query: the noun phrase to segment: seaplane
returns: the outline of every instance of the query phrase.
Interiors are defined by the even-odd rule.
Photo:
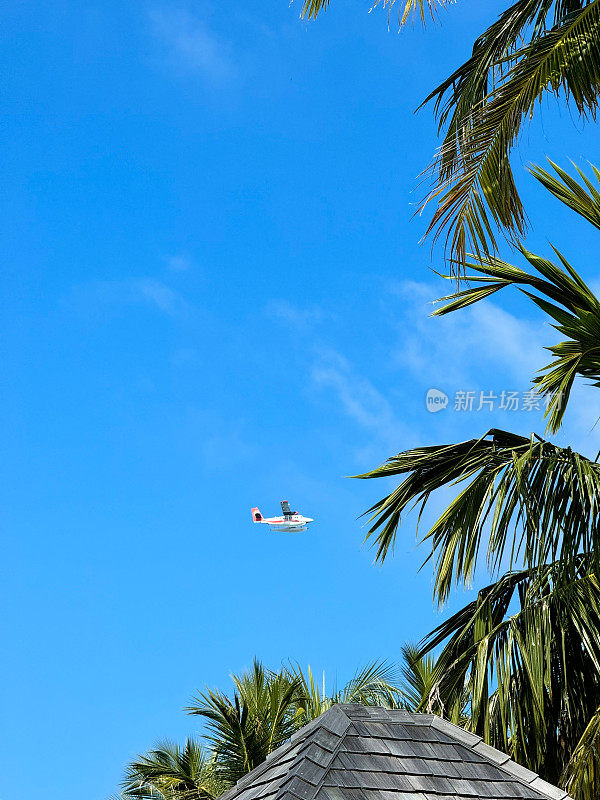
[[[305,531],[308,524],[314,521],[312,518],[305,517],[297,512],[290,510],[289,502],[285,500],[281,502],[282,516],[278,517],[265,518],[258,508],[251,508],[252,518],[254,523],[264,524],[268,525],[271,531],[284,533]]]

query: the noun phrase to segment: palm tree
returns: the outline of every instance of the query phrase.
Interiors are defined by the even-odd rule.
[[[241,675],[233,675],[234,692],[231,698],[219,691],[208,689],[193,700],[188,713],[201,716],[207,721],[208,737],[214,752],[216,774],[224,783],[231,784],[263,762],[268,755],[308,721],[317,717],[335,702],[357,702],[369,705],[394,704],[397,692],[394,669],[384,662],[373,662],[360,671],[340,690],[334,688],[329,695],[319,688],[310,666],[305,674],[297,664],[284,665],[279,672],[270,671],[256,659],[251,669]]]
[[[288,664],[275,673],[255,659],[250,670],[239,675],[233,675],[234,692],[231,698],[219,691],[208,689],[193,700],[188,712],[202,717],[207,721],[209,750],[204,749],[196,740],[189,738],[182,748],[170,742],[163,742],[127,767],[119,800],[213,800],[243,776],[264,761],[268,755],[308,721],[317,717],[335,703],[357,703],[398,707],[400,695],[394,668],[384,662],[374,661],[361,670],[340,690],[333,688],[330,694],[325,694],[325,676],[321,693],[309,666],[305,674],[297,664]]]
[[[122,784],[121,800],[213,800],[221,794],[227,786],[216,776],[213,757],[204,750],[200,744],[189,737],[183,747],[168,741],[161,742],[147,754],[139,757],[127,767]]]
[[[416,713],[421,712],[427,708],[432,693],[437,681],[438,671],[436,660],[431,653],[422,654],[420,646],[406,642],[401,649],[402,660],[401,669],[401,681],[398,696],[398,707]]]
[[[317,717],[336,703],[356,703],[397,708],[399,698],[398,679],[395,668],[383,661],[373,661],[357,672],[354,676],[341,690],[334,687],[330,693],[326,693],[324,672],[322,689],[314,676],[310,665],[304,673],[298,664],[291,664],[287,669],[290,678],[297,683],[298,689],[295,701],[296,720],[299,726]]]
[[[232,699],[220,691],[208,689],[194,698],[192,705],[187,709],[188,713],[201,716],[208,722],[208,738],[214,750],[217,775],[225,782],[231,784],[263,762],[267,756],[296,730],[295,705],[300,684],[283,671],[275,673],[265,668],[263,664],[255,659],[251,670],[241,675],[232,675],[235,690]]]
[[[416,504],[422,511],[438,488],[455,487],[458,494],[424,536],[435,571],[434,595],[443,604],[454,585],[471,583],[484,551],[495,582],[478,592],[477,598],[437,628],[422,642],[421,655],[442,647],[429,697],[451,718],[458,716],[467,689],[470,718],[467,726],[552,782],[559,782],[581,800],[598,796],[600,785],[600,463],[534,434],[529,437],[494,429],[471,441],[419,448],[400,453],[361,478],[401,476],[400,485],[370,509],[373,523],[368,535],[376,543],[378,560],[386,559],[404,513]],[[564,340],[549,347],[554,360],[534,378],[534,387],[548,399],[548,429],[554,433],[561,424],[574,380],[578,374],[600,387],[600,301],[559,251],[555,249],[557,264],[519,247],[531,270],[521,269],[491,256],[468,263],[470,287],[448,296],[438,314],[453,312],[510,286],[518,288],[548,316]],[[578,181],[554,165],[554,174],[536,167],[532,173],[559,199],[600,229],[600,188],[581,172]]]
[[[422,206],[434,201],[436,208],[427,232],[436,239],[444,232],[452,264],[460,269],[465,266],[467,250],[473,250],[479,258],[497,250],[497,231],[502,231],[514,242],[526,229],[526,217],[515,183],[509,157],[524,120],[529,119],[546,92],[564,98],[582,117],[595,119],[600,91],[600,0],[515,0],[474,42],[471,56],[430,93],[423,103],[432,102],[443,138],[441,147],[431,166],[432,188]],[[433,14],[436,5],[445,6],[445,0],[400,0],[399,22],[403,24],[416,13],[425,19],[427,9]],[[328,5],[328,0],[304,0],[304,16],[315,17]],[[395,0],[377,0],[383,5],[391,8]]]
[[[402,658],[400,696],[399,705],[409,711],[414,712],[422,711],[428,701],[437,679],[436,663],[432,654],[422,654],[418,645],[407,643],[402,646]]]

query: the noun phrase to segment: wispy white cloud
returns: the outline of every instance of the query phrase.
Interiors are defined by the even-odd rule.
[[[314,327],[318,323],[326,319],[328,315],[319,306],[314,306],[309,308],[296,306],[284,299],[276,299],[269,302],[266,307],[266,312],[270,317],[283,323],[289,328],[296,331],[303,330]]]
[[[374,439],[368,447],[363,443],[356,451],[357,459],[362,462],[369,459],[372,453],[379,455],[382,444],[399,443],[405,440],[407,429],[405,424],[398,418],[390,402],[364,374],[359,373],[353,364],[342,354],[331,348],[318,350],[311,372],[312,382],[317,388],[331,392],[336,399],[345,415],[353,421],[364,431],[369,433]]]
[[[186,10],[163,7],[151,9],[149,16],[154,33],[162,42],[175,66],[200,75],[210,83],[221,83],[231,78],[236,73],[230,45],[213,32],[204,21]]]
[[[309,386],[322,398],[328,396],[339,408],[342,414],[356,426],[358,435],[353,439],[351,448],[357,463],[364,464],[381,457],[392,442],[396,444],[404,440],[407,429],[395,412],[392,404],[366,375],[367,370],[358,370],[351,360],[328,342],[323,342],[327,337],[326,322],[337,321],[335,315],[317,306],[305,307],[294,304],[284,299],[269,301],[265,309],[268,316],[284,325],[297,339],[302,349],[303,357],[308,362],[307,371],[310,378]]]
[[[76,305],[83,307],[87,310],[109,306],[122,306],[136,304],[148,306],[164,314],[175,317],[185,312],[189,307],[183,296],[162,282],[152,277],[142,277],[125,280],[103,281],[93,281],[73,289],[73,295]]]
[[[390,294],[399,300],[387,321],[380,316],[382,346],[375,360],[361,350],[360,361],[343,345],[333,345],[334,334],[327,322],[329,318],[318,309],[305,309],[284,300],[269,303],[267,310],[271,318],[282,322],[297,338],[312,386],[321,402],[327,397],[355,427],[356,437],[352,444],[353,455],[361,464],[370,463],[392,452],[421,443],[430,435],[453,438],[473,436],[473,430],[490,424],[490,417],[448,412],[436,416],[433,429],[425,404],[425,391],[434,386],[453,396],[458,389],[492,391],[509,390],[526,391],[536,371],[551,359],[545,348],[559,337],[542,316],[529,318],[511,313],[494,302],[488,301],[444,318],[431,318],[431,299],[439,295],[439,287],[425,282],[403,282],[392,287]],[[570,403],[563,431],[555,439],[561,443],[575,443],[585,452],[600,447],[600,425],[594,426],[600,414],[600,398],[582,385],[577,385]],[[505,424],[521,429],[525,423],[542,434],[545,426],[542,409],[531,414],[501,417]],[[390,296],[384,303],[390,307]]]
[[[174,272],[182,272],[187,271],[191,268],[192,262],[188,257],[180,255],[175,255],[167,257],[166,265],[168,269]]]
[[[430,317],[433,307],[430,299],[439,296],[439,286],[417,282],[404,282],[393,286],[392,292],[402,300],[401,322],[397,326],[400,336],[394,352],[394,362],[424,384],[445,389],[453,388],[492,390],[501,382],[506,390],[525,391],[531,387],[531,378],[552,359],[545,348],[559,340],[560,336],[541,313],[531,319],[506,311],[495,302],[485,301],[446,317]],[[562,429],[553,439],[564,445],[570,444],[589,455],[595,455],[600,445],[600,396],[578,379],[572,393]],[[546,423],[542,411],[527,417],[532,427],[543,433]],[[466,414],[464,420],[451,417],[453,425],[468,421]]]
[[[139,299],[144,302],[155,307],[162,312],[174,316],[178,314],[186,308],[186,303],[181,295],[163,283],[153,278],[144,278],[131,281],[131,288],[134,299]]]
[[[504,380],[526,386],[533,375],[548,359],[543,347],[556,339],[555,332],[541,320],[534,321],[518,317],[490,301],[480,302],[460,312],[443,317],[430,317],[433,310],[432,299],[439,296],[439,286],[421,282],[408,281],[392,285],[391,293],[401,299],[401,317],[397,326],[400,340],[394,351],[394,360],[397,365],[409,369],[417,377],[440,383],[470,385],[477,383],[479,374],[491,365],[503,374]]]

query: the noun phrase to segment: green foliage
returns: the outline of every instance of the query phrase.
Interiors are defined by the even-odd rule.
[[[330,693],[326,693],[324,675],[322,690],[309,667],[305,673],[297,663],[284,666],[277,673],[267,669],[256,659],[251,670],[241,675],[233,675],[234,692],[231,698],[219,691],[208,689],[195,698],[187,712],[203,717],[207,722],[208,738],[214,753],[214,765],[217,776],[225,783],[231,784],[265,760],[270,753],[308,721],[314,719],[335,703],[345,702],[395,706],[397,691],[395,670],[388,663],[376,661],[366,665],[340,690],[334,687]]]
[[[398,19],[401,26],[407,23],[407,21],[417,16],[424,22],[428,16],[435,18],[436,6],[442,7],[447,4],[447,0],[399,0],[400,9],[398,13]],[[329,0],[304,0],[301,14],[302,18],[315,19],[321,11],[326,10],[329,4]],[[391,11],[397,0],[375,0],[373,7],[381,5]]]
[[[188,737],[183,747],[168,741],[162,742],[147,754],[139,757],[127,767],[122,784],[122,800],[212,800],[220,795],[227,786],[215,775],[214,764],[214,757],[206,752],[199,743]]]
[[[231,697],[221,691],[209,689],[195,697],[187,712],[205,719],[207,730],[206,738],[211,750],[205,750],[196,740],[188,739],[183,748],[169,742],[163,743],[128,766],[122,785],[121,800],[212,800],[265,760],[271,752],[291,737],[293,733],[309,721],[316,718],[335,703],[358,703],[398,707],[400,695],[396,670],[384,661],[374,661],[359,670],[343,688],[325,692],[325,675],[321,691],[310,667],[304,672],[298,664],[283,665],[279,671],[269,670],[255,658],[251,670],[231,677],[235,689]]]
[[[397,673],[394,667],[382,661],[373,661],[357,672],[351,680],[340,690],[334,687],[330,695],[325,692],[325,675],[323,674],[322,690],[315,678],[310,665],[304,673],[298,664],[292,664],[288,669],[289,676],[297,682],[299,688],[296,700],[296,716],[300,726],[316,718],[335,703],[355,703],[392,708],[397,707],[399,694]]]
[[[573,796],[577,796],[579,800],[596,800],[600,776],[600,705],[595,711],[590,720],[566,767],[562,777],[562,783],[567,791]]]
[[[510,163],[510,154],[525,120],[529,120],[546,92],[562,99],[584,119],[596,117],[600,87],[600,0],[516,0],[475,40],[470,57],[431,92],[422,105],[432,102],[443,140],[427,174],[431,180],[431,187],[420,210],[432,202],[436,207],[426,233],[435,240],[443,236],[453,272],[462,272],[470,249],[480,258],[488,257],[497,250],[499,232],[516,244],[526,230],[527,221]],[[417,15],[423,21],[446,3],[433,0],[402,0],[398,16],[401,26]],[[302,15],[315,18],[328,4],[329,0],[305,0]],[[382,5],[391,9],[395,0],[383,0]]]
[[[422,646],[407,643],[401,647],[402,657],[398,707],[414,713],[428,712],[448,719],[453,723],[465,728],[469,723],[469,695],[465,688],[462,693],[458,692],[453,698],[454,702],[451,707],[444,706],[439,695],[438,686],[442,676],[443,664],[429,652],[423,652]]]
[[[583,170],[575,166],[580,179],[581,183],[548,158],[550,164],[556,175],[538,166],[533,166],[530,171],[553,195],[600,230],[600,194],[598,190],[600,183],[600,172],[594,165],[590,165],[596,182],[587,177]]]
[[[231,699],[220,691],[208,689],[195,698],[187,713],[203,716],[207,723],[209,740],[214,750],[217,775],[225,782],[232,783],[264,761],[268,755],[296,730],[295,703],[298,695],[299,683],[285,672],[273,673],[255,659],[252,670],[239,676],[231,676],[236,690]]]
[[[519,0],[500,15],[498,20],[475,41],[471,57],[428,96],[424,103],[432,101],[444,139],[431,168],[434,185],[423,205],[435,201],[436,208],[427,232],[437,239],[443,232],[454,267],[463,268],[469,248],[480,258],[498,249],[497,233],[500,229],[515,243],[527,228],[525,214],[515,183],[509,157],[524,120],[529,119],[545,93],[549,92],[573,104],[580,116],[595,118],[600,87],[600,0]]]
[[[454,584],[471,584],[483,557],[495,580],[472,601],[425,638],[415,657],[422,658],[442,648],[431,679],[414,685],[429,696],[420,706],[434,709],[455,720],[468,709],[467,727],[553,783],[559,782],[578,800],[590,800],[600,794],[600,464],[566,447],[561,447],[534,434],[528,438],[493,428],[481,437],[464,442],[418,448],[398,454],[361,478],[402,477],[398,486],[370,509],[372,525],[367,536],[375,542],[378,560],[384,560],[392,548],[403,515],[416,505],[420,518],[434,492],[454,489],[455,497],[423,537],[435,566],[435,597],[443,604]],[[548,401],[548,427],[558,430],[577,374],[600,388],[600,301],[557,249],[558,264],[519,248],[533,271],[525,271],[492,256],[471,257],[468,287],[448,296],[438,315],[457,311],[513,284],[547,315],[564,340],[548,347],[554,359],[533,381]],[[577,180],[552,163],[552,172],[534,167],[534,176],[561,201],[599,228],[600,194],[595,183],[580,171]],[[596,182],[600,173],[593,167]]]
[[[548,396],[548,429],[555,434],[560,427],[575,379],[578,375],[588,379],[595,387],[600,387],[600,302],[569,262],[557,249],[553,248],[560,265],[536,255],[519,245],[519,251],[536,272],[527,272],[493,256],[467,262],[466,269],[477,274],[467,273],[466,280],[476,285],[443,298],[445,305],[433,313],[441,315],[460,309],[479,301],[508,286],[515,286],[535,303],[553,322],[552,327],[567,339],[547,348],[554,358],[533,381],[540,393]],[[556,165],[550,162],[558,178],[537,166],[531,171],[543,185],[565,204],[596,226],[600,229],[600,192],[580,169],[581,184]],[[594,168],[595,179],[600,180],[600,173]]]
[[[429,636],[422,647],[427,651],[446,642],[438,661],[439,677],[434,687],[437,700],[450,713],[467,686],[470,698],[470,729],[483,736],[485,740],[555,783],[559,781],[568,761],[600,700],[600,587],[587,555],[575,559],[575,574],[569,583],[562,580],[562,562],[555,562],[541,569],[510,572],[478,593],[477,599],[452,616]]]
[[[400,706],[408,711],[415,712],[422,711],[429,698],[434,685],[437,680],[437,673],[435,669],[435,660],[431,654],[421,655],[419,647],[413,644],[407,643],[402,646],[402,665],[401,670],[402,680],[400,692]]]
[[[523,563],[530,569],[542,568],[549,560],[560,560],[565,580],[570,580],[575,570],[574,559],[581,550],[594,552],[594,566],[600,553],[600,465],[567,448],[562,448],[533,435],[529,438],[493,428],[480,438],[456,444],[423,447],[398,454],[373,471],[358,477],[373,479],[407,474],[398,487],[369,509],[375,520],[367,536],[375,538],[378,559],[383,560],[393,545],[402,514],[416,504],[422,511],[433,493],[442,488],[467,483],[423,538],[431,545],[431,556],[435,563],[435,595],[441,604],[447,599],[453,582],[470,584],[476,569],[482,546],[486,544],[488,566],[495,572],[507,564]]]

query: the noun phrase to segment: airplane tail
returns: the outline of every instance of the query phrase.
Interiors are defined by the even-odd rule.
[[[256,507],[251,509],[252,517],[254,522],[260,522],[263,520],[263,516],[258,508],[257,509]]]

